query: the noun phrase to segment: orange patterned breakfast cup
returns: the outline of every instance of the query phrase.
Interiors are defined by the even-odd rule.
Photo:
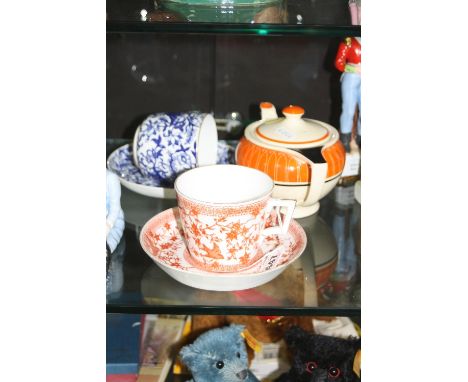
[[[269,176],[259,170],[237,165],[215,165],[196,168],[183,173],[175,180],[175,188],[185,240],[194,265],[207,271],[218,272],[236,272],[249,267],[264,255],[260,249],[263,238],[268,235],[286,233],[290,224],[296,201],[272,199],[273,181]],[[274,208],[278,209],[282,207],[286,210],[284,215],[278,213],[278,225],[265,228],[266,223]]]

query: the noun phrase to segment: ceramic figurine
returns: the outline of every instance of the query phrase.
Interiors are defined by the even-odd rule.
[[[212,115],[194,111],[185,113],[159,113],[148,116],[136,130],[133,142],[133,150],[134,162],[144,176],[156,178],[161,185],[171,186],[178,175],[186,170],[199,166],[216,164],[217,158],[218,143],[216,123]]]
[[[351,16],[352,25],[360,25],[361,23],[361,1],[359,0],[349,0],[349,8]]]
[[[343,73],[341,77],[342,111],[340,118],[340,127],[341,139],[347,152],[350,152],[350,143],[352,139],[352,130],[356,106],[358,107],[358,116],[356,142],[360,148],[361,142],[361,41],[360,37],[348,37],[340,43],[335,60],[335,67]],[[353,25],[360,25],[360,0],[350,0],[349,4],[351,15]]]
[[[281,199],[293,199],[297,201],[293,217],[299,218],[311,215],[317,212],[319,208],[319,200],[329,193],[339,181],[345,162],[345,150],[339,139],[338,131],[330,125],[316,120],[301,118],[305,112],[303,108],[298,106],[289,106],[283,109],[284,118],[278,118],[275,107],[270,102],[264,102],[260,104],[262,119],[249,125],[245,130],[244,136],[241,140],[236,151],[236,158],[237,164],[258,169],[268,174],[274,181],[273,197]]]
[[[125,224],[123,211],[120,204],[121,189],[119,179],[117,176],[108,170],[106,170],[106,243],[111,253],[115,250],[122,237]]]

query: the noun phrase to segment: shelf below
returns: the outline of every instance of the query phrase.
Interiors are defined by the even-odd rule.
[[[113,254],[110,269],[112,283],[108,285],[107,304],[107,313],[231,314],[272,315],[309,315],[354,316],[360,315],[360,253],[359,245],[360,225],[360,205],[352,199],[346,206],[335,202],[335,192],[346,192],[344,187],[338,188],[322,201],[319,214],[297,220],[305,230],[308,241],[306,249],[300,258],[292,264],[277,278],[262,286],[244,291],[232,292],[216,292],[200,290],[183,285],[174,280],[158,267],[146,254],[140,245],[138,237],[141,229],[146,221],[159,212],[176,205],[176,200],[152,198],[140,195],[122,187],[121,204],[125,214],[126,226],[123,239]],[[337,266],[334,273],[329,277],[336,262]]]

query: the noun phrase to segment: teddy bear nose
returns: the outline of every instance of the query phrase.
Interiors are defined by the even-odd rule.
[[[237,378],[241,379],[239,380],[244,380],[247,376],[247,370],[245,369],[241,371],[236,374]]]
[[[327,382],[328,380],[328,375],[326,370],[320,369],[316,369],[315,371],[314,369],[313,377],[311,381],[316,382]]]

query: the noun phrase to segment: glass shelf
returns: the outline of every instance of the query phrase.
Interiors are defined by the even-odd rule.
[[[139,0],[135,1],[125,0],[107,0],[107,32],[154,32],[177,33],[239,34],[262,35],[291,35],[340,36],[360,36],[361,28],[351,24],[347,1],[341,0],[316,0],[312,1],[300,0],[295,1],[279,0],[176,0]]]
[[[141,228],[152,216],[166,209],[176,206],[176,200],[151,198],[137,194],[123,187],[121,201],[125,216],[126,226],[123,239],[113,254],[108,273],[112,282],[108,284],[107,313],[160,313],[183,314],[243,314],[266,315],[315,315],[360,316],[360,206],[353,198],[353,186],[339,187],[322,201],[319,214],[297,220],[306,231],[308,241],[307,246],[302,256],[275,279],[262,286],[244,291],[230,292],[216,292],[200,290],[183,285],[174,280],[158,267],[146,254],[141,247],[138,239]],[[122,140],[108,140],[107,155],[122,143],[129,142]]]

